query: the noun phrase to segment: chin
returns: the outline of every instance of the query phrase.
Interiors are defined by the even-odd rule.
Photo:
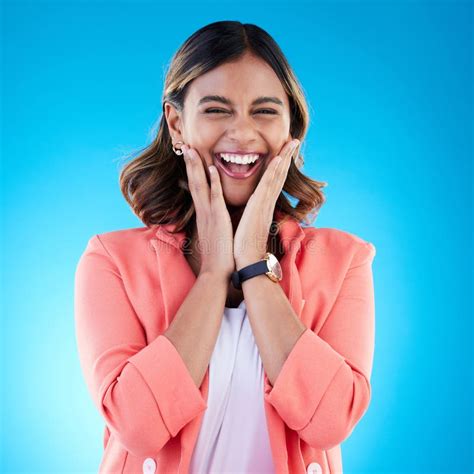
[[[228,191],[223,188],[223,192],[225,203],[228,205],[236,207],[245,206],[249,199],[251,194],[244,193],[241,191],[236,190]]]

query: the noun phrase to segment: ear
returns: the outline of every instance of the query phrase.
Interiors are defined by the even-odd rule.
[[[164,105],[165,118],[168,126],[170,135],[173,139],[173,141],[185,141],[182,134],[182,113],[177,110],[173,104],[166,102]]]

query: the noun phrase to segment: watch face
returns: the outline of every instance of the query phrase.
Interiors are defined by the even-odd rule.
[[[269,270],[270,271],[274,273],[276,277],[280,280],[282,277],[282,270],[279,262],[275,256],[272,253],[268,252],[267,266]]]

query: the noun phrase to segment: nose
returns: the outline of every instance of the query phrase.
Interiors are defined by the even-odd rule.
[[[229,125],[227,131],[227,135],[229,139],[242,146],[242,148],[249,148],[258,141],[259,131],[258,124],[255,123],[252,117],[247,114],[235,114],[235,119],[229,121]]]

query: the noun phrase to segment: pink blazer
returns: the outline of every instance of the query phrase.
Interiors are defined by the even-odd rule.
[[[99,473],[188,473],[189,465],[207,403],[209,383],[209,367],[200,388],[196,386],[181,357],[171,342],[163,335],[194,283],[196,278],[180,247],[185,238],[184,232],[173,236],[169,232],[174,226],[170,224],[113,231],[91,237],[77,265],[75,277],[75,325],[79,357],[86,384],[96,407],[104,420],[103,454]],[[297,315],[308,329],[298,339],[272,387],[265,373],[263,397],[273,460],[277,473],[342,473],[341,443],[348,438],[368,408],[371,395],[370,379],[374,354],[375,313],[372,262],[375,255],[375,245],[347,232],[330,228],[302,227],[293,218],[281,225],[280,234],[285,253],[281,261],[283,278],[280,283]]]

